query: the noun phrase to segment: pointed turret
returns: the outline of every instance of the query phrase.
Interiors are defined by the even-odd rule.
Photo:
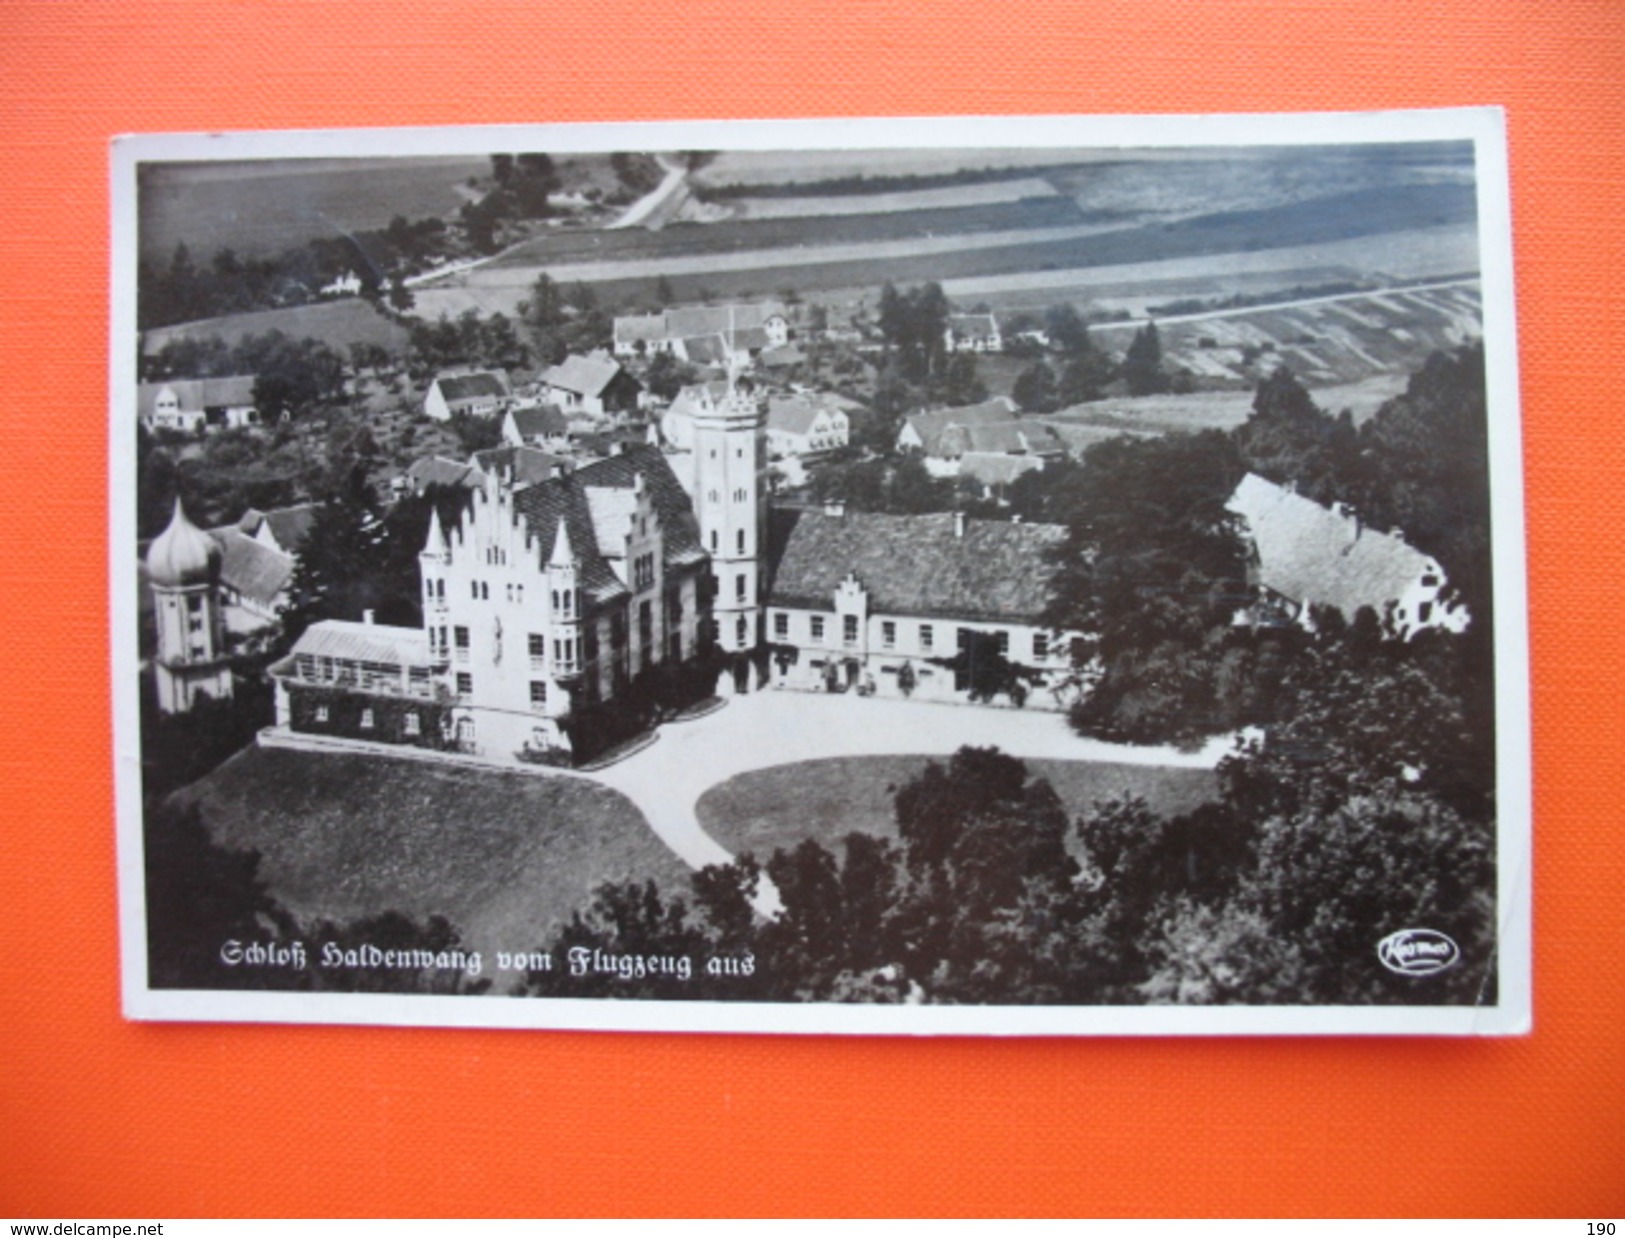
[[[447,545],[438,513],[438,507],[431,506],[431,515],[428,532],[422,553],[439,555],[446,553]]]
[[[570,543],[566,521],[561,518],[558,524],[554,547],[549,562],[549,567],[574,567],[578,563]]]

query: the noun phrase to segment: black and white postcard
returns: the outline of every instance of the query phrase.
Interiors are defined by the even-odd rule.
[[[1530,799],[1521,468],[1504,118],[1484,109],[1388,114],[744,122],[128,137],[113,146],[110,540],[124,1004],[130,1018],[545,1028],[937,1034],[1521,1033],[1530,1027]]]

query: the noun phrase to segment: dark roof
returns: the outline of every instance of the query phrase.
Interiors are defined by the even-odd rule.
[[[840,405],[820,394],[795,394],[788,396],[769,396],[766,423],[767,429],[796,434],[806,434],[821,413],[826,413],[833,417],[844,412]]]
[[[526,521],[532,536],[550,553],[561,520],[565,521],[570,548],[580,562],[579,577],[583,586],[598,604],[626,595],[626,587],[599,551],[586,492],[590,488],[630,488],[641,474],[664,531],[664,561],[667,566],[682,567],[703,563],[706,558],[689,498],[660,450],[641,444],[627,447],[622,453],[582,466],[562,478],[555,478],[515,493],[514,504]]]
[[[1050,555],[1067,537],[1063,526],[967,519],[963,536],[956,536],[953,513],[910,516],[858,513],[836,516],[808,511],[797,522],[779,559],[769,604],[830,610],[835,590],[850,573],[869,591],[871,612],[932,618],[1035,623],[1049,601]]]
[[[729,330],[742,331],[762,327],[771,319],[785,317],[784,306],[778,302],[757,302],[730,305],[675,307],[665,311],[665,324],[669,336],[688,337],[725,333]]]
[[[276,601],[286,588],[294,573],[295,559],[290,555],[281,553],[259,542],[235,526],[226,526],[208,531],[221,547],[223,554],[220,575],[221,583],[267,607]]]
[[[552,404],[512,409],[510,415],[513,419],[517,431],[523,438],[564,436],[567,432],[568,425],[562,412]]]
[[[257,535],[262,525],[269,525],[271,533],[279,545],[291,555],[297,552],[316,517],[318,506],[315,502],[262,511],[251,508],[239,519],[237,528],[251,536]]]
[[[683,343],[685,353],[689,361],[696,364],[721,364],[727,360],[727,351],[721,334],[709,334],[684,338]]]
[[[416,489],[420,490],[432,485],[473,487],[483,484],[484,479],[478,468],[472,465],[443,457],[432,456],[419,458],[408,467],[407,474]]]
[[[614,381],[624,373],[620,364],[606,354],[595,353],[587,355],[571,354],[562,362],[545,370],[540,377],[540,382],[552,388],[597,397]]]
[[[439,376],[435,381],[444,400],[448,403],[494,398],[501,399],[509,393],[504,378],[493,372],[483,371],[471,373]]]
[[[568,469],[572,463],[569,459],[534,447],[507,445],[474,453],[473,477],[462,484],[475,485],[483,483],[480,474],[511,473],[516,484],[533,484],[551,478],[559,467]]]
[[[761,364],[770,368],[791,366],[799,364],[807,360],[805,355],[796,345],[788,344],[783,346],[765,348],[758,359]]]

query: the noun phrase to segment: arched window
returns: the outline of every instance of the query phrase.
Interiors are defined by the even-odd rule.
[[[742,554],[745,552],[745,544],[746,536],[744,528],[740,528],[737,532],[737,553]]]

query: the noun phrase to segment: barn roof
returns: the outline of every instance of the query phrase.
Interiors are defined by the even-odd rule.
[[[1238,486],[1227,507],[1246,520],[1257,552],[1259,581],[1265,588],[1294,601],[1336,606],[1350,621],[1362,606],[1370,606],[1380,614],[1389,602],[1397,600],[1427,572],[1444,579],[1438,564],[1395,534],[1373,530],[1348,515],[1327,508],[1256,475],[1248,474]]]

